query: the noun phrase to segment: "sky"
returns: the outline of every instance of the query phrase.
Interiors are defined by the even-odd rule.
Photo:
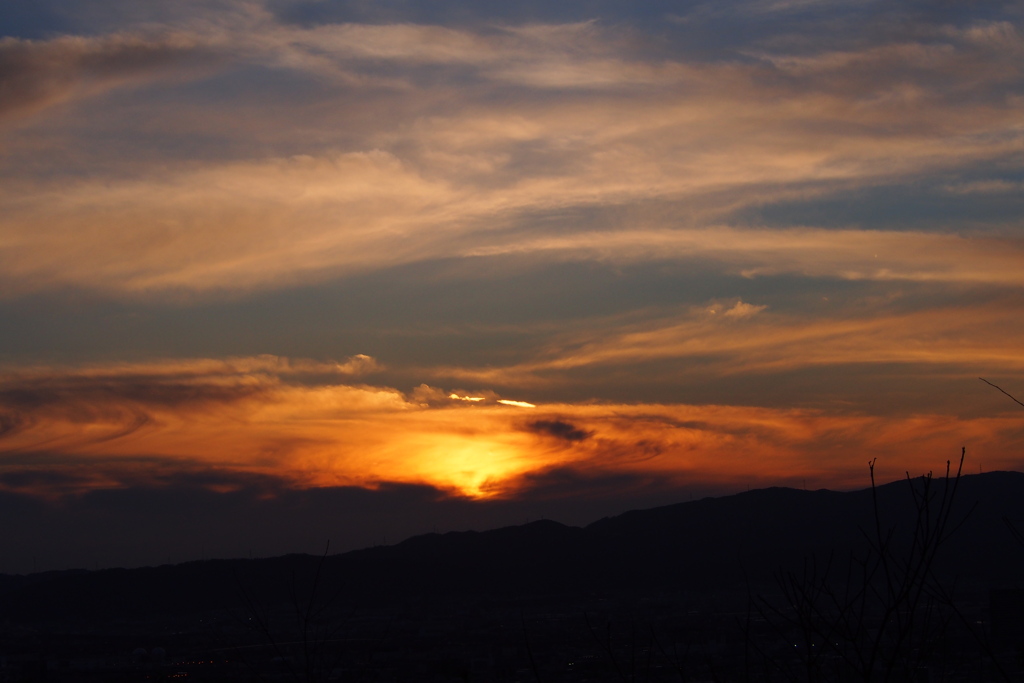
[[[622,511],[769,486],[846,489],[867,487],[869,461],[882,481],[944,469],[966,447],[968,472],[1024,469],[1024,410],[978,377],[1024,397],[1024,7],[1016,2],[805,0],[487,2],[383,0],[5,0],[0,17],[0,524],[0,572],[116,566],[359,548],[426,532],[490,528],[545,517],[577,525]]]

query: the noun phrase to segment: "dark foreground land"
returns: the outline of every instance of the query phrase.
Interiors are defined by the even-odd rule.
[[[1024,528],[1024,473],[993,473],[954,480],[913,480],[852,493],[771,489],[623,514],[578,529],[546,521],[492,531],[420,536],[399,544],[326,557],[296,556],[256,560],[219,560],[132,570],[76,571],[0,577],[0,681],[290,680],[467,681],[1024,680],[1024,548],[1017,532]]]

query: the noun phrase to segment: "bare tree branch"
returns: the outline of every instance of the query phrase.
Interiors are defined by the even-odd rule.
[[[978,377],[980,380],[993,387],[1005,395],[1018,404],[1024,407],[1024,403],[995,384],[983,378]]]

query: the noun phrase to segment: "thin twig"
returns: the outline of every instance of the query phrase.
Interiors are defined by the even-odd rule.
[[[1018,404],[1024,407],[1024,402],[1021,401],[995,384],[983,378],[978,377],[980,380],[993,387],[1005,395]]]

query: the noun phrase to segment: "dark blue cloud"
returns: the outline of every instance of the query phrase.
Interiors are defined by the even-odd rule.
[[[43,39],[58,34],[70,32],[74,25],[65,19],[55,8],[54,3],[43,0],[5,0],[3,7],[3,18],[0,24],[0,37],[14,37],[26,39]]]
[[[736,220],[775,227],[806,225],[828,228],[855,227],[893,231],[924,230],[935,232],[975,231],[989,229],[999,232],[1024,214],[1024,182],[1019,171],[1000,174],[967,172],[953,176],[938,174],[923,179],[828,192],[818,196],[777,201],[745,209],[735,215]]]
[[[477,25],[493,22],[522,23],[556,23],[585,21],[590,19],[641,21],[653,22],[662,19],[669,14],[700,6],[697,1],[681,2],[665,0],[649,0],[631,3],[614,0],[568,0],[564,2],[545,2],[541,0],[528,0],[521,2],[469,2],[465,0],[441,0],[436,2],[424,3],[413,0],[385,0],[377,2],[365,2],[361,0],[296,1],[274,2],[270,5],[282,20],[307,25],[315,24],[349,22],[383,23],[404,22],[456,25]]]
[[[1000,20],[1020,21],[1020,14],[1004,2],[935,2],[928,0],[903,0],[899,2],[793,2],[766,0],[733,0],[724,2],[653,0],[626,2],[619,0],[570,0],[563,2],[475,2],[464,0],[443,0],[427,3],[405,0],[366,1],[362,0],[272,0],[270,7],[281,22],[305,26],[339,23],[417,23],[469,27],[479,30],[498,24],[561,23],[596,21],[607,26],[638,30],[644,37],[635,48],[653,57],[684,57],[690,59],[748,59],[743,50],[787,38],[794,51],[853,48],[927,33],[930,27]]]
[[[578,427],[572,423],[561,419],[554,419],[552,420],[536,420],[526,424],[527,430],[540,434],[549,436],[561,440],[572,442],[584,441],[594,434]]]

